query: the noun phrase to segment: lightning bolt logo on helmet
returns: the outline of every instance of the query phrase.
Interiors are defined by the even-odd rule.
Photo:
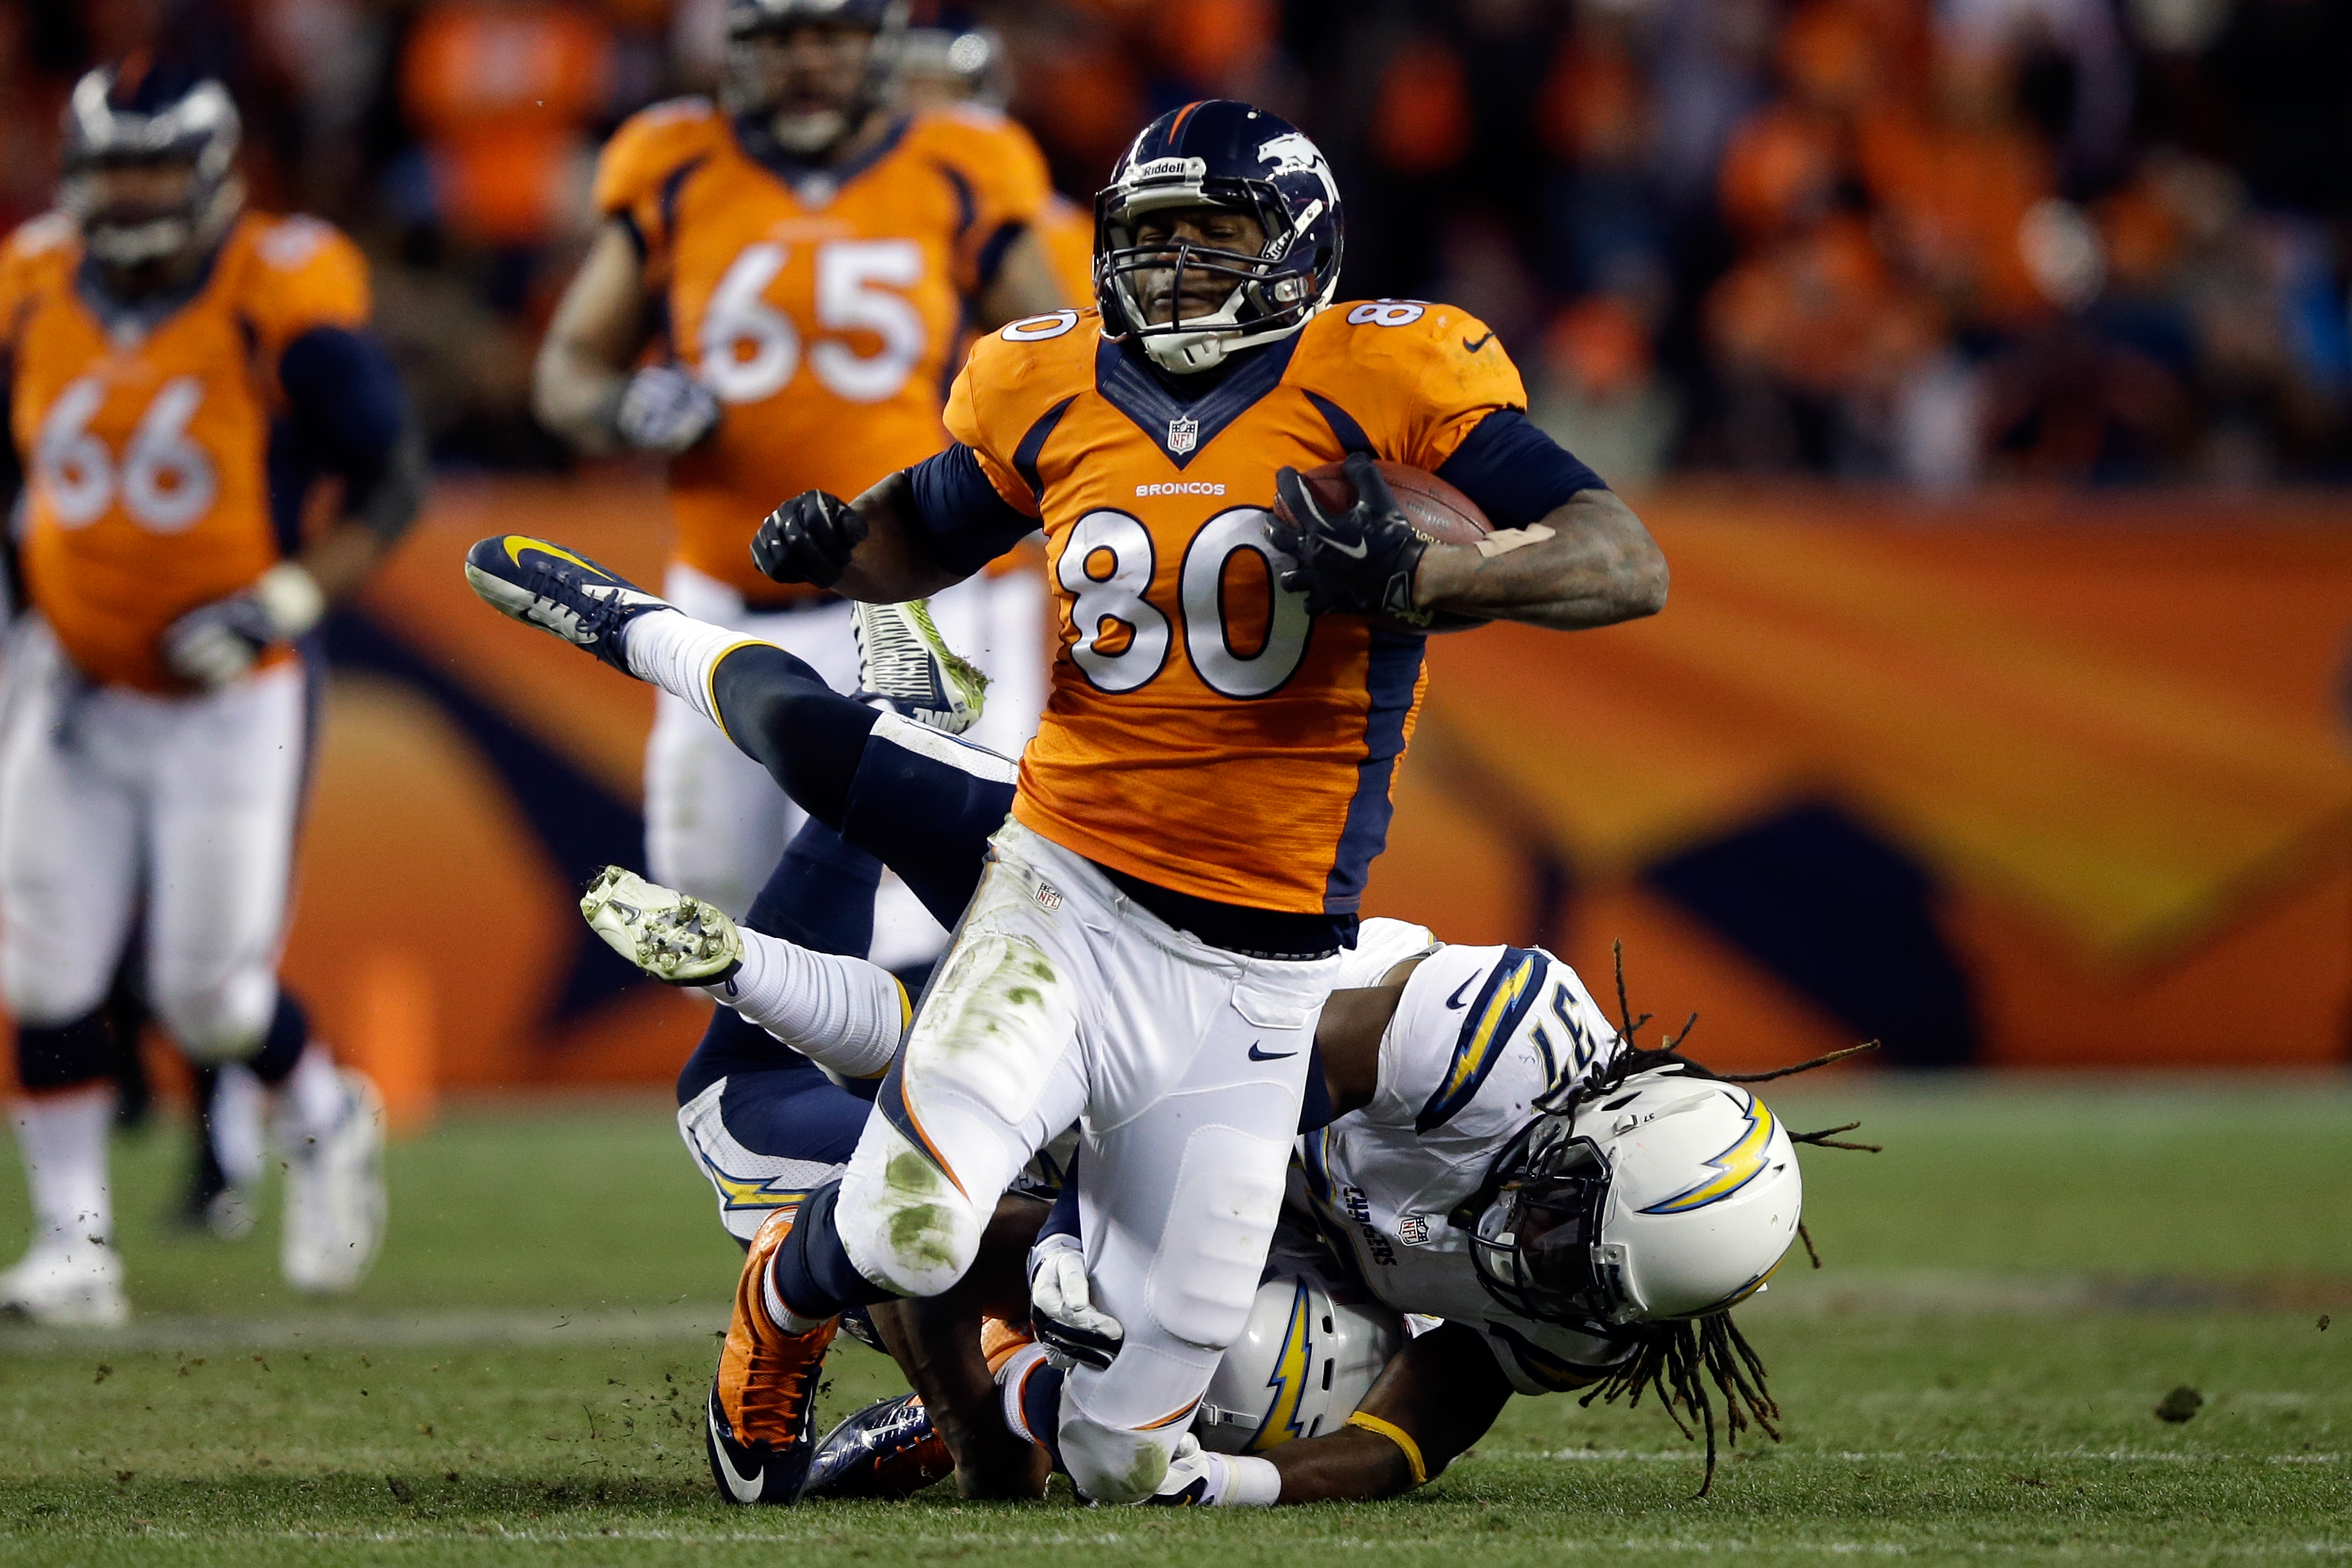
[[[1776,1122],[1769,1107],[1751,1096],[1745,1114],[1746,1129],[1737,1140],[1720,1153],[1703,1163],[1716,1169],[1717,1173],[1675,1195],[1640,1210],[1643,1214],[1661,1215],[1684,1213],[1722,1200],[1741,1188],[1763,1171]]]

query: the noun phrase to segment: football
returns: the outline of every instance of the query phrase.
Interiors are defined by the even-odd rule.
[[[1433,473],[1400,463],[1379,459],[1374,463],[1414,529],[1435,543],[1473,543],[1493,532],[1492,525],[1474,500]],[[1336,461],[1301,471],[1302,480],[1319,505],[1331,512],[1351,506],[1356,498],[1343,463]],[[1402,632],[1444,632],[1463,630],[1486,624],[1479,618],[1440,613],[1428,626],[1414,626],[1382,616],[1366,617],[1375,625]],[[1277,497],[1275,510],[1296,526]]]

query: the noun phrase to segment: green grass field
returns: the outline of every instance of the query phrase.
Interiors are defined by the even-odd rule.
[[[159,1231],[184,1134],[168,1125],[118,1145],[118,1192],[139,1320],[121,1335],[0,1334],[0,1563],[180,1564],[793,1563],[912,1561],[1276,1563],[1346,1549],[1401,1564],[1809,1562],[1830,1558],[2196,1563],[2352,1560],[2352,1089],[2340,1080],[2106,1082],[2050,1085],[1960,1082],[1796,1089],[1779,1098],[1792,1126],[1863,1118],[1886,1153],[1808,1155],[1808,1216],[1829,1268],[1787,1279],[1741,1315],[1786,1413],[1785,1443],[1744,1445],[1702,1501],[1695,1457],[1659,1414],[1521,1399],[1475,1451],[1421,1494],[1386,1505],[1203,1513],[1078,1510],[1066,1494],[1027,1508],[962,1506],[940,1489],[910,1503],[743,1512],[712,1500],[696,1425],[736,1259],[657,1100],[528,1101],[462,1110],[394,1153],[394,1230],[376,1275],[349,1301],[305,1303],[276,1283],[272,1228],[234,1246]],[[836,1353],[827,1415],[897,1386],[887,1363],[853,1346]],[[0,1175],[0,1247],[25,1231],[15,1161]],[[2206,1400],[2187,1424],[2159,1422],[2154,1407],[2179,1384]]]

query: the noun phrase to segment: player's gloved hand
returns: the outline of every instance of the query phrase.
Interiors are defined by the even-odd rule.
[[[1080,1238],[1064,1232],[1041,1237],[1029,1255],[1033,1326],[1053,1365],[1066,1371],[1076,1363],[1108,1370],[1123,1340],[1123,1327],[1117,1319],[1093,1307]]]
[[[327,601],[315,578],[299,563],[283,562],[268,569],[246,590],[190,610],[173,622],[159,639],[164,667],[180,679],[205,689],[220,688],[246,675],[269,646],[292,640],[311,629],[324,614]]]
[[[1279,1476],[1269,1460],[1235,1456],[1232,1457],[1202,1449],[1196,1437],[1188,1432],[1180,1441],[1164,1479],[1152,1496],[1143,1500],[1146,1506],[1271,1506],[1279,1500]]]
[[[866,521],[847,503],[826,492],[812,489],[772,512],[760,526],[751,546],[755,563],[765,576],[781,583],[804,583],[829,588],[839,580],[857,545],[866,538]]]
[[[719,423],[723,409],[712,391],[689,373],[674,365],[654,365],[636,370],[625,385],[614,417],[614,430],[624,443],[637,449],[673,455],[691,447]]]
[[[1414,575],[1430,542],[1413,528],[1370,456],[1358,451],[1345,458],[1344,471],[1354,488],[1355,502],[1336,513],[1320,506],[1295,467],[1278,469],[1276,486],[1282,509],[1267,524],[1268,541],[1297,563],[1280,578],[1285,590],[1306,593],[1307,613],[1381,614],[1418,625],[1433,618],[1414,605]]]

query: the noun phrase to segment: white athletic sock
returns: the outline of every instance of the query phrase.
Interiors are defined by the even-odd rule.
[[[267,1157],[266,1120],[269,1093],[246,1064],[232,1062],[220,1068],[211,1114],[212,1141],[215,1154],[230,1184],[242,1187],[255,1186],[262,1180]]]
[[[706,719],[719,722],[710,692],[711,673],[719,658],[733,647],[763,641],[720,626],[694,619],[677,610],[657,610],[636,616],[622,630],[623,650],[631,673],[686,701]]]
[[[804,1318],[792,1311],[778,1291],[773,1279],[774,1260],[772,1256],[761,1271],[761,1305],[772,1324],[786,1335],[798,1337],[820,1327],[828,1320]]]
[[[110,1084],[17,1100],[14,1125],[26,1170],[35,1222],[33,1247],[75,1253],[111,1242],[111,1210],[107,1169],[107,1142],[116,1098]]]
[[[779,938],[741,928],[744,953],[741,968],[725,984],[699,989],[801,1053],[844,1078],[875,1078],[886,1071],[903,1035],[908,1011],[904,988],[892,974],[865,960],[816,952]]]
[[[1000,1365],[994,1375],[1002,1394],[1002,1414],[1008,1429],[1016,1436],[1034,1443],[1041,1441],[1028,1425],[1023,1395],[1028,1376],[1049,1360],[1045,1345],[1033,1342],[1015,1351]]]
[[[277,1100],[280,1133],[289,1149],[301,1149],[309,1139],[323,1138],[336,1128],[346,1110],[346,1097],[331,1052],[323,1044],[309,1042],[292,1071],[278,1088]]]

